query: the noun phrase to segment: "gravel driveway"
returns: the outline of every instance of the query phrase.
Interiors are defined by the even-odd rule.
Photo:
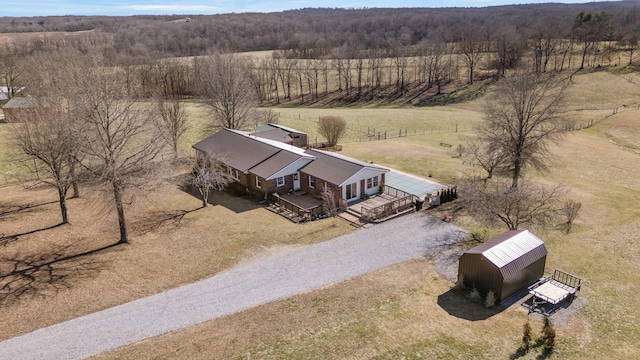
[[[462,229],[420,213],[414,213],[375,226],[317,244],[298,248],[245,262],[231,269],[204,280],[32,332],[0,343],[0,359],[76,359],[85,358],[151,337],[227,315],[249,308],[319,288],[411,259],[418,259],[439,247],[461,241],[467,234]]]

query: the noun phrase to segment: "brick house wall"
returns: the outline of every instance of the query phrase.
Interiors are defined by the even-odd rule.
[[[329,188],[333,191],[334,197],[336,204],[340,204],[341,197],[342,193],[342,188],[318,178],[315,178],[315,187],[310,187],[309,182],[309,177],[311,176],[303,172],[300,172],[301,189],[311,195],[317,198],[322,198],[325,186],[329,186]]]
[[[253,174],[248,175],[249,181],[249,185],[244,184],[253,190],[257,190],[269,194],[278,193],[276,194],[283,195],[293,191],[293,175],[284,176],[284,184],[280,186],[277,186],[277,179],[273,179],[268,181],[260,177],[260,188],[258,188],[256,180],[257,176]]]

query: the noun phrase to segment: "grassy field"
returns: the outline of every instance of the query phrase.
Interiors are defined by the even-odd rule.
[[[502,310],[488,310],[451,292],[452,283],[435,272],[431,255],[422,260],[406,262],[355,279],[134,344],[96,358],[105,359],[362,359],[454,359],[539,358],[537,350],[519,358],[517,352],[527,311],[518,305]],[[547,273],[558,267],[584,278],[580,296],[587,304],[564,325],[558,327],[557,349],[551,358],[566,359],[602,358],[613,359],[635,359],[640,357],[640,312],[634,300],[640,289],[640,274],[635,270],[640,262],[640,168],[637,150],[640,146],[640,111],[635,106],[640,94],[634,83],[619,75],[601,72],[573,77],[577,85],[569,92],[570,104],[565,108],[579,119],[599,121],[591,128],[570,133],[552,148],[554,155],[550,173],[532,175],[547,183],[562,183],[583,206],[570,235],[553,229],[535,230],[548,246]],[[0,335],[2,339],[209,276],[246,258],[323,240],[352,230],[347,225],[321,221],[297,226],[245,200],[215,195],[215,206],[194,211],[199,205],[199,200],[169,185],[131,198],[132,244],[107,249],[68,265],[62,262],[60,272],[71,270],[64,282],[49,284],[44,280],[36,296],[3,303]],[[451,184],[467,174],[478,171],[455,158],[452,150],[469,131],[428,133],[389,140],[344,143],[343,153]],[[70,201],[72,224],[18,236],[17,240],[5,241],[2,254],[2,273],[12,264],[9,260],[26,258],[44,248],[69,248],[65,251],[87,251],[111,244],[117,240],[113,211],[96,199],[98,192],[89,192],[87,197]],[[275,109],[283,114],[280,123],[312,132],[317,116],[339,114],[353,127],[405,125],[409,130],[458,120],[460,125],[472,125],[481,120],[481,100],[444,108],[396,109]],[[55,225],[59,220],[53,191],[39,188],[27,191],[18,186],[0,187],[0,234],[19,234]],[[457,213],[455,222],[467,228],[480,229],[469,214]],[[196,127],[187,137],[194,141],[205,135]],[[200,124],[205,114],[194,114],[193,121]],[[534,332],[539,333],[541,322],[534,320]],[[615,108],[626,110],[605,118]],[[184,211],[188,211],[180,223],[175,220]],[[441,142],[453,144],[453,148],[442,147]],[[185,141],[183,150],[188,152],[190,144]],[[445,207],[436,211],[453,211]]]
[[[182,358],[203,359],[341,359],[345,358],[398,359],[455,359],[538,358],[541,353],[534,351],[520,358],[516,355],[527,310],[516,305],[502,311],[488,310],[463,298],[451,291],[452,284],[434,271],[431,259],[404,263],[324,289],[266,305],[149,340],[97,357],[101,359]],[[584,286],[579,296],[587,302],[579,313],[558,329],[558,343],[553,358],[566,359],[602,358],[615,359],[634,359],[640,356],[640,311],[635,305],[635,297],[640,288],[640,275],[634,270],[640,260],[640,252],[637,245],[640,239],[640,167],[636,166],[639,155],[600,136],[614,126],[625,113],[608,118],[590,129],[570,134],[554,148],[553,171],[539,176],[543,181],[564,183],[570,190],[573,198],[584,204],[573,232],[568,235],[552,229],[536,231],[545,241],[548,248],[547,271],[559,268],[582,276]],[[409,142],[419,143],[424,138],[423,149],[441,166],[451,168],[441,173],[464,173],[466,169],[424,137],[377,142],[390,145],[381,152],[395,152],[398,158],[410,148]],[[346,154],[357,155],[362,150],[350,145],[345,147]],[[464,224],[471,221],[466,214],[457,214],[457,222]],[[539,332],[541,323],[533,320],[534,332]],[[410,166],[394,164],[404,170],[412,170]],[[631,130],[638,133],[640,125],[636,123]]]

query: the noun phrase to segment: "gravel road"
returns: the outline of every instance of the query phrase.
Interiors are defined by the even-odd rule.
[[[231,269],[204,280],[32,332],[24,335],[0,342],[0,359],[81,359],[168,332],[234,313],[249,308],[319,288],[411,259],[418,259],[439,247],[461,241],[467,234],[462,229],[420,213],[414,213],[375,226],[317,244],[298,248],[245,262]]]

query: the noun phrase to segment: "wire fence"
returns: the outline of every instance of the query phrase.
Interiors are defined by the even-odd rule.
[[[589,128],[598,123],[606,119],[619,113],[629,111],[636,110],[640,110],[640,104],[633,105],[625,105],[613,109],[608,113],[604,116],[598,119],[593,119],[587,122],[575,122],[567,126],[567,131],[577,131]]]

